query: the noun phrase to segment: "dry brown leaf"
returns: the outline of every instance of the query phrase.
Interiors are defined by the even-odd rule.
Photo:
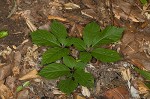
[[[116,0],[111,1],[114,2],[112,4],[113,8],[113,12],[115,15],[115,17],[119,19],[122,18],[126,20],[129,19],[134,22],[144,22],[144,17],[141,13],[141,12],[138,7],[132,6],[133,5],[129,3],[122,0],[118,0],[120,1]]]
[[[2,80],[11,74],[11,66],[9,65],[5,65],[2,67],[0,67],[0,80]]]
[[[74,97],[74,99],[86,99],[86,98],[81,96],[77,94],[75,94]]]
[[[12,93],[8,87],[3,84],[1,84],[0,87],[0,96],[4,98],[5,99],[10,99],[10,96],[11,98],[13,94]]]
[[[78,37],[82,37],[82,33],[83,27],[80,25],[74,23],[70,31],[69,36]]]
[[[106,99],[129,99],[129,93],[126,87],[122,86],[120,87],[119,87],[112,89],[109,90],[104,93],[104,96],[108,98]]]
[[[148,94],[150,90],[143,82],[139,80],[135,80],[134,83],[135,86],[138,90],[140,95],[141,94]]]
[[[19,79],[19,80],[23,80],[32,79],[40,77],[40,76],[36,74],[38,73],[36,69],[34,69],[28,73],[20,78]]]
[[[55,16],[49,15],[48,18],[49,19],[51,20],[54,19],[61,21],[67,21],[67,19],[57,16]]]
[[[29,91],[27,89],[23,89],[25,90],[20,91],[17,96],[17,99],[29,99]]]
[[[14,66],[19,66],[21,61],[22,56],[21,55],[20,51],[16,51],[14,57]]]

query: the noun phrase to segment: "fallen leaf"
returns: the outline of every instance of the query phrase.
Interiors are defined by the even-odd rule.
[[[5,84],[9,87],[11,91],[14,91],[16,87],[16,77],[12,76],[8,76],[6,79],[6,80]]]
[[[74,23],[70,31],[69,36],[76,37],[82,37],[82,33],[83,27],[80,25]]]
[[[20,51],[16,51],[14,57],[14,66],[19,66],[21,62],[21,58],[22,58]]]
[[[23,80],[32,79],[40,77],[41,76],[37,75],[38,73],[36,69],[34,69],[28,73],[20,78],[19,79],[19,80]]]
[[[5,65],[2,67],[0,67],[0,80],[2,80],[11,74],[11,66],[9,65]]]
[[[145,22],[144,17],[141,13],[140,9],[138,7],[134,6],[131,6],[133,5],[129,3],[122,0],[118,0],[120,1],[116,0],[111,1],[114,2],[112,4],[113,8],[113,12],[115,15],[115,17],[119,19],[122,18],[126,20],[129,19],[134,22],[144,22],[144,20]]]
[[[81,96],[77,94],[75,94],[74,97],[74,99],[86,99],[86,98]]]
[[[11,99],[9,98],[13,96],[11,95],[13,95],[11,91],[8,87],[3,84],[1,84],[0,87],[0,96],[4,97],[6,99]]]
[[[82,91],[81,91],[84,96],[90,97],[90,92],[88,88],[83,86],[82,87]]]
[[[21,91],[17,94],[17,99],[29,99],[29,91],[26,89],[25,89]]]
[[[104,93],[104,96],[108,98],[106,99],[129,99],[129,93],[127,88],[123,86],[119,87],[112,89],[109,90]]]
[[[134,82],[134,86],[135,84],[138,89],[139,93],[140,94],[148,94],[150,90],[142,81],[138,80],[137,80],[135,81]]]

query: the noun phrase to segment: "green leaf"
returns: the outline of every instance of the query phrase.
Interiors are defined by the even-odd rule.
[[[93,87],[94,83],[94,79],[92,75],[90,73],[86,73],[83,69],[77,69],[74,74],[75,81],[79,83],[80,85],[88,87]]]
[[[72,68],[73,67],[75,67],[77,62],[76,61],[73,57],[69,56],[65,56],[64,58],[63,56],[63,61],[65,65]]]
[[[7,36],[8,34],[8,32],[6,31],[0,31],[0,38],[3,38]]]
[[[53,63],[51,64],[50,64],[44,67],[39,73],[39,75],[48,79],[54,79],[62,76],[67,75],[71,72],[70,71],[68,67],[62,64]]]
[[[22,90],[23,88],[23,86],[18,86],[16,90],[16,92],[18,92]]]
[[[26,87],[30,85],[30,81],[27,81],[23,83],[23,87]]]
[[[55,36],[49,32],[45,30],[37,30],[33,32],[32,31],[31,35],[33,43],[38,44],[36,45],[49,46],[60,46],[60,45]]]
[[[71,41],[74,46],[80,51],[84,51],[86,49],[86,45],[85,45],[84,41],[78,38],[72,38],[72,40]]]
[[[71,79],[67,79],[65,80],[61,80],[58,85],[58,88],[63,92],[69,94],[75,90],[77,87],[78,85],[79,84]]]
[[[99,31],[100,33],[100,28],[98,24],[95,22],[90,22],[92,23],[87,24],[84,29],[83,32],[83,39],[85,43],[87,46],[88,47],[89,47],[93,44],[93,40],[97,34]]]
[[[143,83],[150,89],[150,83],[148,82]]]
[[[55,20],[54,20],[51,25],[50,28],[51,26],[51,32],[57,37],[58,41],[62,44],[66,43],[64,42],[66,37],[67,37],[67,32],[65,26],[59,22]]]
[[[102,45],[107,44],[118,41],[122,36],[123,30],[125,29],[121,28],[118,28],[114,26],[109,26],[107,27],[93,39],[93,43],[94,41],[93,46],[98,45]]]
[[[72,37],[70,37],[66,39],[66,43],[65,46],[71,46],[73,44],[72,41]]]
[[[147,5],[147,0],[140,0],[141,3],[145,5],[146,3]]]
[[[150,80],[150,72],[143,70],[139,69],[135,67],[134,69],[142,75],[146,80]]]
[[[81,62],[77,62],[75,68],[76,69],[85,69],[86,65],[85,63]]]
[[[92,56],[93,56],[97,59],[102,61],[103,62],[114,62],[120,60],[121,58],[119,54],[120,53],[118,53],[115,51],[107,49],[101,48],[96,48],[98,49],[94,49],[92,52]]]
[[[52,62],[54,62],[58,60],[67,55],[68,55],[69,51],[69,49],[65,48],[61,48],[55,47],[57,48],[51,48],[46,51],[42,56],[42,64],[45,65],[43,64],[48,64]]]
[[[91,54],[92,53],[86,52],[80,52],[79,60],[81,60],[81,61],[86,63],[90,61],[92,57]]]

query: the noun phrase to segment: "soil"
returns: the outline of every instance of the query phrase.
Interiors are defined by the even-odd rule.
[[[0,97],[3,99],[106,99],[136,99],[145,98],[149,97],[149,93],[147,87],[141,86],[147,91],[139,90],[140,86],[136,85],[138,81],[143,84],[144,80],[138,73],[133,70],[133,66],[136,66],[141,69],[150,70],[149,66],[150,66],[150,24],[149,18],[150,14],[146,10],[142,9],[142,5],[139,0],[130,0],[132,1],[124,0],[69,0],[23,0],[0,0],[0,31],[4,30],[8,31],[9,35],[7,37],[0,39]],[[70,36],[81,37],[83,27],[88,23],[92,21],[96,21],[100,25],[102,30],[109,25],[113,25],[125,28],[124,34],[120,42],[113,44],[108,45],[107,47],[118,51],[122,55],[123,59],[120,61],[113,63],[103,63],[98,61],[90,63],[86,68],[88,72],[92,73],[95,79],[95,85],[93,89],[87,89],[87,93],[81,91],[84,90],[80,87],[70,95],[66,95],[58,90],[57,85],[59,79],[55,80],[47,80],[41,77],[36,76],[37,72],[41,70],[39,64],[41,60],[41,55],[45,48],[34,45],[31,40],[30,33],[33,31],[31,25],[32,24],[34,29],[48,29],[49,25],[50,25],[52,20],[47,18],[52,16],[65,25]],[[30,85],[17,92],[16,90],[18,86],[22,86],[25,81],[30,81]],[[129,87],[129,81],[132,87],[134,87],[138,94],[134,96]],[[67,10],[65,4],[69,2],[77,5],[68,5],[72,8]],[[86,95],[89,91],[90,96]],[[63,21],[64,18],[68,21]],[[146,8],[149,10],[150,6]],[[30,20],[30,27],[28,23]],[[27,75],[27,77],[23,76]]]

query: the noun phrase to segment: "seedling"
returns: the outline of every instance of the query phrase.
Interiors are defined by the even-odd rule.
[[[69,42],[69,38],[67,38],[67,32],[65,26],[60,23],[56,21],[53,21],[52,25],[51,26],[51,32],[44,30],[38,30],[34,32],[31,33],[31,35],[33,43],[34,43],[41,46],[47,46],[52,47],[48,49],[42,56],[42,63],[43,65],[51,63],[56,61],[69,54],[69,48],[68,50],[67,45]]]
[[[53,63],[48,65],[41,70],[39,74],[40,75],[48,79],[53,79],[64,76],[65,78],[58,83],[58,87],[61,91],[66,93],[69,94],[76,89],[78,85],[86,86],[88,87],[92,87],[93,85],[94,80],[91,74],[84,71],[84,67],[87,65],[81,62],[77,62],[74,58],[69,56],[65,56],[64,58],[63,56],[63,64]]]
[[[80,54],[79,59],[84,62],[86,62],[90,61],[92,57],[94,57],[99,60],[103,62],[114,62],[120,60],[121,58],[120,56],[116,51],[102,48],[99,48],[103,45],[108,44],[118,41],[121,38],[123,30],[123,28],[118,28],[113,26],[109,26],[104,29],[105,30],[100,31],[100,29],[99,25],[94,22],[92,22],[85,26],[85,27],[83,31],[83,39],[77,38],[73,38],[72,41],[73,45],[80,51]]]
[[[51,25],[50,28],[51,32],[44,30],[38,30],[31,33],[32,41],[36,44],[41,46],[45,46],[49,47],[47,51],[42,55],[42,60],[41,65],[46,65],[38,74],[48,79],[55,79],[60,77],[60,82],[58,83],[58,87],[61,91],[66,93],[69,94],[76,89],[78,85],[80,85],[88,87],[92,87],[94,84],[94,79],[92,75],[91,74],[84,71],[86,65],[91,59],[93,57],[104,62],[112,62],[117,61],[121,59],[120,55],[115,51],[107,49],[101,48],[99,48],[103,45],[112,43],[117,41],[121,38],[123,30],[122,28],[118,28],[113,26],[108,27],[102,31],[100,31],[100,29],[99,25],[94,22],[87,24],[83,31],[83,37],[82,39],[70,37],[68,37],[66,29],[64,25],[54,20]],[[75,46],[76,49],[79,50],[80,54],[78,60],[75,59],[71,56],[69,48],[71,46]],[[56,63],[54,62],[58,60],[62,60],[61,61],[60,63]]]
[[[3,38],[7,36],[8,34],[8,32],[6,31],[0,31],[0,38]]]
[[[30,85],[30,81],[27,81],[23,83],[23,85],[17,87],[16,91],[18,92],[22,90],[26,87],[28,87]]]

